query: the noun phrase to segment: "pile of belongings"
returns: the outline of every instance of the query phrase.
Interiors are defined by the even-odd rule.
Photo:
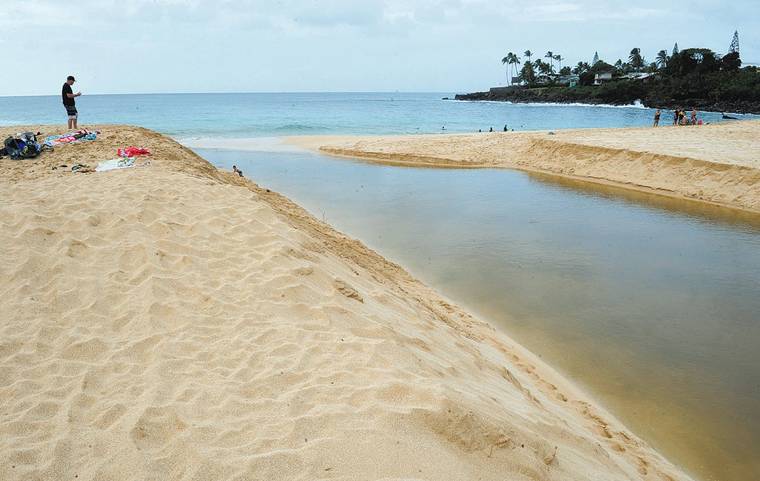
[[[117,149],[118,158],[100,162],[97,166],[95,171],[100,172],[112,170],[129,168],[135,166],[135,157],[149,155],[151,155],[150,149],[132,146]]]
[[[127,158],[138,156],[147,155],[151,155],[151,151],[145,148],[131,146],[117,149],[117,156]]]
[[[92,141],[97,139],[98,131],[89,131],[85,129],[75,131],[60,135],[47,136],[45,140],[45,145],[52,147],[83,141]]]
[[[42,149],[41,145],[37,141],[36,133],[28,132],[24,132],[9,137],[5,139],[2,149],[0,149],[0,157],[7,154],[12,159],[16,160],[21,159],[35,158],[41,153]]]

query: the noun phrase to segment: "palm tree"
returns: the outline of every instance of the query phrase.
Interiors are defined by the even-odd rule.
[[[557,60],[559,64],[559,70],[563,69],[562,68],[562,63],[561,63],[564,58],[560,55],[562,54],[558,54],[553,56],[554,60]]]
[[[520,70],[520,74],[519,78],[521,80],[529,85],[536,81],[536,71],[533,67],[533,62],[526,60],[524,64],[522,69]]]
[[[501,59],[502,64],[506,66],[506,70],[507,82],[509,84],[511,83],[510,78],[510,73],[509,68],[512,64],[512,59],[515,55],[511,52],[509,52],[506,56]]]
[[[519,57],[515,54],[516,55],[513,55],[512,61],[514,72],[514,76],[517,76],[518,74],[518,68],[517,66],[521,64],[521,61]]]
[[[530,50],[526,50],[524,53],[524,56],[528,58],[528,61],[531,61],[531,58],[533,54]]]
[[[544,56],[546,58],[548,58],[550,63],[551,69],[553,72],[553,65],[554,55],[552,51],[548,51]]]
[[[659,69],[664,69],[667,65],[669,58],[666,50],[660,50],[657,55],[656,58],[656,64]]]
[[[535,65],[540,75],[548,75],[552,73],[553,69],[553,68],[549,63],[541,61],[539,58],[535,63]]]
[[[586,62],[579,61],[575,68],[574,67],[572,72],[577,75],[583,74],[591,69],[591,66]]]
[[[521,63],[519,58],[515,53],[509,52],[506,56],[502,58],[502,64],[508,65],[507,70],[507,77],[508,83],[512,84],[512,79],[518,75],[517,65]],[[513,67],[512,68],[512,72],[509,71],[509,66]]]
[[[529,60],[524,63],[524,64],[521,70],[519,77],[522,81],[528,84],[534,83],[536,79],[535,76],[535,72],[533,63]]]
[[[629,58],[629,62],[634,70],[638,71],[642,68],[644,64],[644,60],[640,52],[640,48],[633,48],[630,53]]]

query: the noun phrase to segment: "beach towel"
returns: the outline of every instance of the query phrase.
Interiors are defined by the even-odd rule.
[[[146,155],[152,155],[149,149],[131,146],[124,148],[119,148],[117,151],[117,155],[120,157],[132,157]]]
[[[44,143],[48,146],[52,147],[83,141],[93,141],[97,139],[98,131],[92,132],[85,130],[80,130],[78,131],[72,132],[60,135],[47,136]]]
[[[96,168],[96,172],[100,172],[121,169],[129,168],[134,166],[135,158],[119,158],[100,162],[99,163]]]

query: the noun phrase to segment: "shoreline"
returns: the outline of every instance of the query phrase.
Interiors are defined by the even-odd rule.
[[[728,124],[686,127],[595,129],[469,134],[442,134],[395,136],[302,136],[285,138],[290,144],[329,155],[391,165],[439,168],[505,168],[610,186],[712,205],[745,212],[752,215],[760,214],[760,162],[750,154],[760,150],[760,121],[742,121]]]
[[[645,110],[655,110],[638,102],[620,104],[604,103],[594,103],[570,101],[566,102],[544,101],[524,101],[503,99],[505,100],[489,99],[477,100],[469,99],[443,98],[444,101],[459,102],[482,103],[501,103],[536,106],[559,107],[590,107],[613,108],[619,109],[626,108],[633,108]]]
[[[416,479],[469,479],[474,475],[497,480],[511,474],[587,480],[590,473],[608,479],[691,479],[631,432],[588,395],[532,353],[412,277],[405,269],[320,221],[282,195],[215,168],[184,146],[144,128],[102,125],[103,136],[95,142],[66,146],[28,161],[1,161],[3,240],[11,248],[2,258],[10,274],[0,284],[3,311],[13,313],[2,327],[7,340],[0,352],[0,363],[6,373],[0,388],[13,415],[0,421],[4,480],[56,473],[131,479],[137,473],[120,460],[132,460],[132,467],[174,480],[173,461],[205,477],[227,478],[266,473],[274,480],[331,472],[344,478],[409,477]],[[51,167],[108,156],[125,142],[153,149],[150,167],[80,175]],[[55,362],[71,366],[65,379],[51,371],[41,375],[52,354]],[[73,425],[46,435],[36,417],[53,426]],[[117,366],[126,359],[142,376],[129,375]],[[221,451],[208,439],[226,439]],[[66,455],[56,454],[59,443],[69,446]],[[33,451],[27,441],[30,430],[36,435]],[[54,393],[66,384],[74,395]],[[252,355],[266,363],[245,364]],[[198,335],[211,336],[207,342],[194,342]],[[144,375],[152,381],[139,389]],[[296,405],[305,407],[293,418]]]
[[[471,103],[493,103],[521,105],[540,107],[580,107],[599,108],[622,109],[637,109],[653,111],[659,108],[663,110],[670,111],[683,106],[676,104],[658,104],[660,107],[651,107],[644,104],[639,100],[629,103],[623,103],[617,104],[601,102],[595,103],[572,101],[563,102],[555,101],[525,101],[505,99],[503,100],[495,100],[489,99],[479,100],[444,98],[443,101]],[[697,109],[703,113],[735,115],[744,116],[751,116],[755,118],[746,118],[734,119],[739,121],[748,120],[753,120],[760,115],[760,110],[752,112],[747,112],[727,110],[712,110],[708,108]]]
[[[450,100],[459,101],[484,102],[508,102],[518,104],[569,104],[610,106],[623,107],[635,106],[636,102],[641,102],[642,108],[674,110],[686,107],[708,112],[719,113],[733,113],[741,115],[760,115],[760,102],[744,102],[730,101],[720,103],[701,98],[687,99],[678,102],[665,99],[626,99],[626,103],[597,99],[592,97],[578,98],[573,90],[566,87],[545,87],[533,89],[519,89],[507,92],[495,91],[488,91],[457,94]]]

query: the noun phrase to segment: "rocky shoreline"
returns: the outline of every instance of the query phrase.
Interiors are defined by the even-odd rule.
[[[612,98],[605,96],[595,96],[592,88],[544,87],[546,88],[503,88],[482,92],[476,92],[456,95],[453,100],[470,101],[500,101],[516,103],[579,103],[595,105],[632,105],[638,101],[646,107],[668,109],[684,108],[689,109],[694,108],[704,111],[723,112],[745,114],[760,114],[760,101],[714,101],[707,99],[695,98],[678,100],[653,98],[646,95],[622,98]]]

